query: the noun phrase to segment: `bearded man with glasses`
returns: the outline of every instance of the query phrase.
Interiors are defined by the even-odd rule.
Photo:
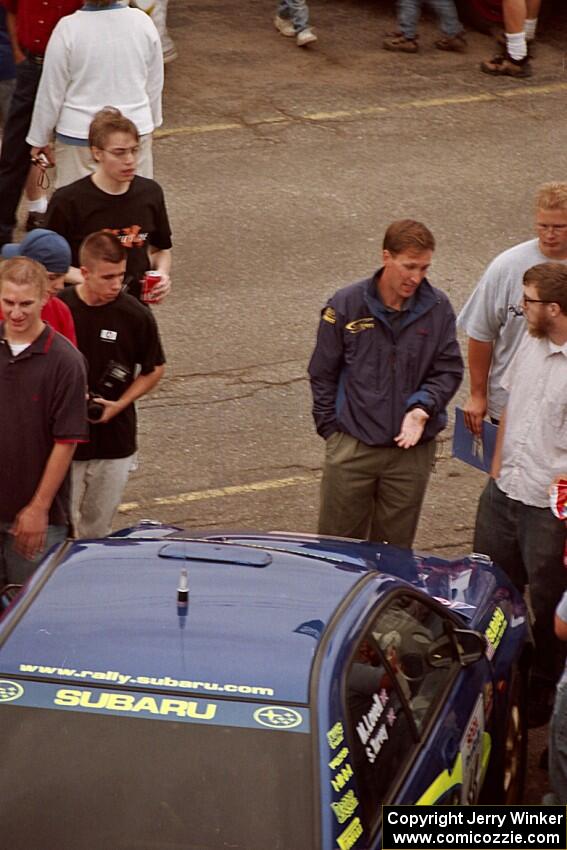
[[[126,281],[128,293],[140,299],[142,282],[146,271],[154,270],[160,274],[160,282],[152,289],[152,303],[161,301],[170,291],[171,247],[171,232],[163,192],[157,181],[136,175],[136,165],[139,152],[139,135],[136,126],[115,108],[107,107],[95,115],[89,130],[89,146],[95,165],[95,172],[56,191],[51,199],[46,216],[46,227],[62,235],[71,246],[72,264],[66,279],[67,283],[78,284],[83,282],[80,266],[79,249],[82,242],[89,234],[102,230],[110,231],[119,238],[127,252]]]
[[[549,483],[567,470],[567,267],[558,263],[544,263],[529,269],[523,277],[523,309],[527,331],[514,357],[502,378],[502,386],[509,394],[507,405],[501,416],[490,479],[479,500],[473,545],[476,552],[486,554],[503,568],[521,592],[528,584],[532,611],[535,619],[533,630],[535,648],[529,695],[529,721],[531,726],[543,725],[550,717],[555,684],[563,666],[564,650],[554,634],[554,611],[567,586],[567,574],[563,562],[566,534],[565,523],[554,515],[549,505]]]
[[[535,216],[537,237],[508,249],[496,257],[488,266],[458,317],[457,323],[468,335],[468,360],[470,384],[470,395],[464,407],[465,419],[468,428],[480,437],[483,419],[487,415],[497,423],[507,400],[507,394],[502,384],[502,377],[526,333],[526,324],[523,320],[521,311],[515,310],[523,296],[522,280],[524,273],[533,266],[549,261],[567,263],[567,182],[550,182],[542,186],[536,195]]]

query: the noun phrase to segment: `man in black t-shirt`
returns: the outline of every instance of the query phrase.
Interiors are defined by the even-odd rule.
[[[79,268],[79,248],[86,236],[100,230],[107,230],[117,235],[127,251],[126,282],[130,294],[140,298],[140,285],[146,271],[153,269],[160,273],[161,280],[152,293],[152,301],[160,302],[170,291],[171,247],[171,232],[162,189],[156,181],[135,175],[139,144],[139,136],[136,126],[116,109],[107,106],[97,114],[90,125],[89,144],[96,166],[95,174],[76,181],[56,191],[51,199],[46,216],[46,226],[66,238],[72,249],[72,266],[66,278],[67,282],[77,284],[83,281]]]
[[[87,237],[80,249],[80,269],[83,281],[75,287],[68,287],[59,295],[70,309],[75,323],[78,348],[86,358],[91,402],[89,407],[90,441],[79,449],[72,466],[72,509],[75,534],[80,537],[100,537],[110,534],[112,519],[121,499],[137,448],[135,400],[151,391],[163,376],[165,362],[155,319],[149,309],[122,290],[126,266],[126,250],[116,235],[100,231]]]

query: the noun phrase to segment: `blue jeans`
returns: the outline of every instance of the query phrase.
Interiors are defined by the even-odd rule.
[[[449,37],[455,36],[464,29],[458,17],[454,0],[426,0],[434,10],[439,19],[439,25],[442,32]],[[397,9],[398,25],[405,38],[414,39],[417,33],[417,25],[421,12],[422,0],[398,0]]]
[[[305,0],[280,0],[277,10],[277,15],[282,18],[291,20],[297,33],[306,29],[309,25],[309,11]]]
[[[13,535],[9,533],[12,523],[0,522],[0,589],[7,584],[23,584],[29,579],[47,552],[51,547],[64,541],[68,535],[68,526],[48,525],[45,548],[30,561],[15,551],[13,545]]]
[[[34,103],[41,74],[42,67],[26,59],[16,66],[16,86],[11,99],[8,115],[5,119],[0,160],[0,220],[0,247],[12,240],[12,231],[15,224],[17,209],[30,167],[30,147],[25,141],[29,130]]]
[[[535,620],[533,630],[535,648],[532,676],[543,687],[553,688],[562,671],[565,654],[564,645],[554,636],[554,611],[567,587],[567,572],[562,564],[566,535],[565,524],[554,516],[551,509],[534,507],[511,499],[499,489],[491,477],[479,500],[473,544],[474,551],[487,555],[502,568],[521,593],[527,582],[530,592],[530,598]]]
[[[558,685],[555,699],[554,708],[549,731],[549,776],[552,795],[546,795],[544,803],[556,805],[567,805],[567,681],[562,680]]]

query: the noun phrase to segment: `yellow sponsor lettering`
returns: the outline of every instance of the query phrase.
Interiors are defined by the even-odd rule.
[[[213,719],[216,714],[217,706],[213,704],[207,704],[205,710],[202,712],[199,711],[199,705],[195,702],[187,702],[187,708],[186,715],[194,719]]]
[[[135,701],[133,696],[126,694],[119,694],[111,693],[113,694],[102,695],[107,697],[106,707],[108,710],[131,711],[135,711],[134,707]],[[84,704],[82,700],[80,704]]]
[[[356,843],[362,834],[363,832],[363,828],[360,819],[356,816],[338,838],[337,840],[340,850],[350,850]]]
[[[365,330],[374,328],[375,324],[375,320],[371,317],[365,317],[350,322],[345,325],[345,330],[351,333],[355,334]]]
[[[343,747],[335,757],[329,762],[329,766],[332,770],[336,770],[349,755],[349,751],[347,747]]]
[[[332,749],[336,749],[344,740],[344,731],[343,726],[341,722],[337,722],[327,733],[327,738],[329,745]]]
[[[61,689],[58,690],[54,699],[54,703],[58,705],[76,706],[80,704],[81,690]]]
[[[119,693],[95,692],[88,690],[61,689],[56,692],[53,704],[71,707],[79,706],[92,709],[104,709],[110,711],[120,711],[136,713],[145,712],[150,714],[166,716],[172,714],[199,720],[211,720],[216,716],[217,706],[209,703],[202,705],[195,701],[191,701],[166,698],[158,698],[151,696],[143,696],[137,699],[132,695]]]
[[[346,763],[340,771],[331,780],[331,784],[334,790],[337,792],[341,791],[348,782],[353,775],[353,771],[350,763]]]
[[[353,790],[349,790],[338,802],[331,803],[331,807],[339,823],[342,824],[351,817],[358,806],[359,802]]]
[[[507,627],[508,623],[505,615],[501,608],[498,607],[494,612],[485,633],[487,639],[495,651],[500,643]]]
[[[156,699],[152,697],[143,697],[134,704],[132,710],[136,712],[143,711],[148,711],[154,714],[160,713],[157,706]]]
[[[160,704],[159,713],[165,715],[173,713],[181,717],[185,716],[187,707],[187,703],[185,700],[167,699],[163,699]]]
[[[92,691],[82,691],[79,704],[83,707],[106,708],[109,694],[105,693],[101,693],[94,697]]]

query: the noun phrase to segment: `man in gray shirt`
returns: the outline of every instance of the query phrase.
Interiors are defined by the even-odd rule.
[[[543,184],[536,197],[536,238],[510,248],[499,255],[490,263],[458,317],[457,323],[468,335],[468,361],[470,376],[470,396],[464,408],[466,425],[474,433],[480,436],[483,418],[488,414],[493,421],[498,421],[507,400],[507,393],[502,384],[502,378],[526,331],[526,325],[520,307],[523,291],[522,282],[523,274],[532,266],[548,261],[567,263],[567,181]]]

